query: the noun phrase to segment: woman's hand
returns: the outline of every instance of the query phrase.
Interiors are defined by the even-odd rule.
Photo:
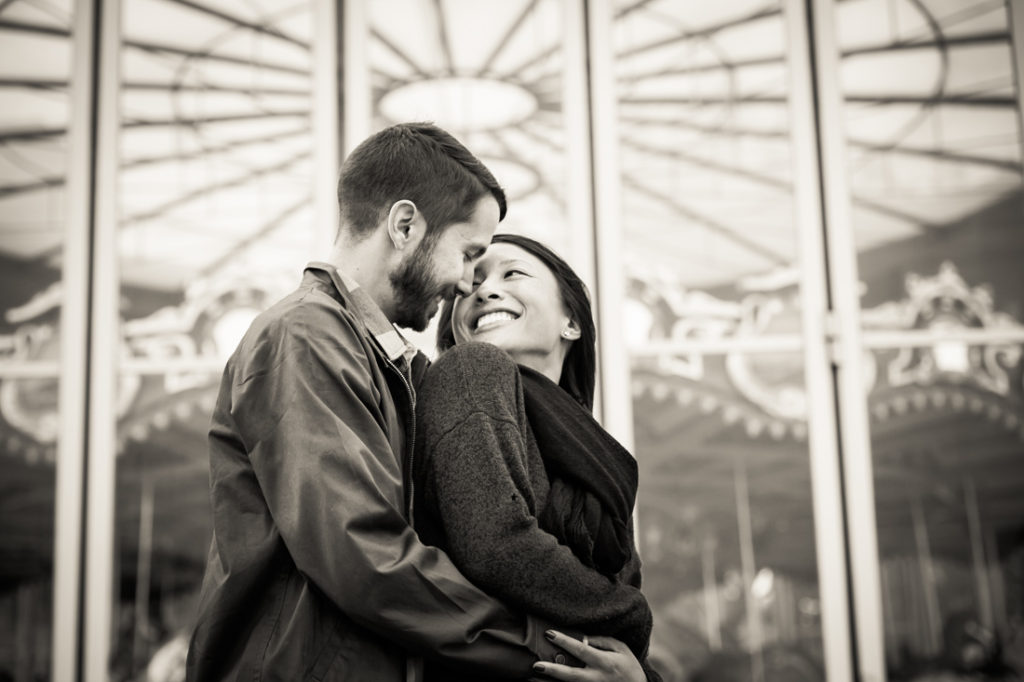
[[[640,664],[629,648],[617,639],[606,637],[594,637],[584,642],[555,631],[551,631],[550,641],[584,663],[585,668],[573,667],[544,661],[535,663],[532,668],[535,673],[544,675],[546,679],[554,679],[575,682],[646,682],[646,676]]]

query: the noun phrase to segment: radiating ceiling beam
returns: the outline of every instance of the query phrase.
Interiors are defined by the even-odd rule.
[[[899,104],[912,104],[930,106],[945,105],[990,107],[997,108],[1018,106],[1015,96],[980,96],[965,94],[939,94],[937,95],[847,95],[842,99],[847,103],[880,105]],[[619,102],[625,104],[674,104],[700,106],[751,104],[788,104],[788,97],[784,95],[756,95],[732,96],[727,95],[695,97],[621,97]]]
[[[743,16],[693,31],[689,31],[630,48],[615,55],[616,59],[628,58],[642,53],[694,39],[706,38],[723,30],[775,16],[781,15],[781,10],[775,2],[768,6]]]
[[[228,180],[203,186],[190,192],[183,194],[149,209],[128,216],[121,222],[122,226],[128,226],[161,216],[168,211],[219,191],[236,187],[265,176],[281,172],[302,161],[310,158],[312,154],[311,150],[305,150],[281,162],[253,170]]]
[[[953,163],[962,163],[990,167],[1008,171],[1019,172],[1022,166],[1020,161],[993,158],[940,149],[932,149],[909,147],[899,144],[881,144],[848,138],[847,143],[850,147],[870,152],[887,153],[930,158]],[[648,119],[633,117],[621,117],[621,122],[632,125],[651,127],[663,127],[673,129],[686,129],[707,135],[728,138],[750,137],[768,139],[788,140],[790,135],[789,130],[766,130],[746,129],[729,126],[719,126],[696,124],[688,121]]]
[[[424,79],[430,79],[432,76],[423,70],[412,58],[380,32],[374,29],[371,32],[372,37],[379,42],[401,60],[408,65],[417,76]]]
[[[0,19],[0,30],[6,30],[57,36],[64,37],[70,37],[70,30],[66,28],[30,23],[13,20]]]
[[[841,57],[846,58],[868,54],[872,54],[924,49],[942,49],[950,47],[956,47],[998,44],[1010,44],[1011,36],[1005,31],[1000,31],[968,35],[943,37],[939,39],[928,40],[896,41],[884,44],[846,49],[841,52]]]
[[[310,70],[283,64],[274,63],[259,59],[238,57],[208,52],[202,52],[173,45],[136,40],[126,38],[122,42],[122,46],[144,51],[153,54],[169,54],[195,60],[214,61],[285,73],[300,75],[309,78]]]
[[[223,92],[250,95],[292,95],[310,97],[310,89],[302,88],[292,88],[261,86],[236,86],[220,84],[204,83],[188,84],[157,81],[125,81],[121,87],[125,90],[141,90],[175,92],[181,91],[190,92]]]
[[[312,206],[312,195],[307,195],[287,207],[254,232],[233,246],[225,253],[203,267],[198,277],[206,277],[218,271],[242,252],[264,239],[278,229],[289,218],[303,208]]]
[[[174,119],[140,119],[124,121],[121,128],[128,128],[186,126],[195,127],[203,125],[226,122],[280,118],[306,118],[310,115],[308,110],[294,110],[296,111],[262,112],[232,115]],[[67,133],[65,128],[40,128],[38,129],[18,129],[0,130],[0,144],[12,141],[36,140],[63,136]]]
[[[647,73],[623,76],[620,81],[628,84],[661,77],[687,75],[712,72],[731,72],[735,70],[750,67],[778,64],[784,66],[784,56],[780,55],[770,56],[739,60],[732,62],[724,62],[681,67],[673,67]]]
[[[730,176],[743,178],[759,184],[781,190],[789,194],[792,190],[792,184],[773,175],[755,172],[739,166],[722,163],[708,158],[690,154],[676,149],[669,149],[662,146],[651,146],[637,140],[623,137],[622,144],[633,149],[653,156],[680,161],[700,168],[713,170]]]
[[[261,120],[277,118],[308,118],[310,113],[308,108],[288,111],[267,111],[228,115],[187,118],[155,119],[137,119],[127,120],[123,123],[122,128],[163,127],[171,126],[176,127],[191,127],[210,124],[251,120]]]
[[[682,120],[649,119],[632,116],[620,116],[620,123],[648,127],[662,127],[674,129],[681,128],[710,135],[719,135],[727,137],[752,137],[770,139],[787,139],[791,136],[789,129],[769,130],[745,129],[732,126],[710,125],[704,125]]]
[[[132,159],[121,164],[120,169],[125,170],[163,163],[188,161],[199,159],[207,159],[214,155],[253,145],[271,143],[308,134],[308,129],[303,128],[272,135],[262,135],[257,137],[242,139],[218,145],[210,145],[196,151]],[[50,176],[26,183],[17,183],[0,187],[0,198],[61,186],[65,184],[65,176]]]
[[[264,87],[233,86],[229,85],[204,83],[178,83],[162,81],[127,81],[121,84],[122,90],[142,90],[175,92],[179,91],[194,92],[226,92],[250,95],[284,95],[309,96],[310,90],[299,88]],[[59,90],[65,90],[68,86],[68,82],[62,79],[14,78],[0,78],[0,88],[13,88]]]
[[[510,79],[517,78],[520,73],[550,57],[562,49],[561,43],[556,43],[513,68],[505,70],[503,76]]]
[[[529,0],[515,20],[508,27],[496,44],[492,50],[484,60],[477,71],[478,76],[485,76],[494,63],[508,45],[512,37],[521,27],[530,14],[535,10],[538,0]]]
[[[4,130],[0,129],[0,144],[16,141],[25,141],[45,139],[62,136],[66,134],[66,128],[37,128],[35,129],[10,129]]]
[[[756,255],[776,266],[788,266],[792,264],[792,259],[776,252],[748,239],[736,231],[733,227],[693,210],[685,205],[675,197],[664,194],[649,187],[647,183],[641,182],[627,174],[623,174],[623,184],[630,189],[665,206],[673,213],[684,217],[707,228],[714,233]]]
[[[639,10],[648,4],[653,0],[637,0],[631,4],[620,9],[615,14],[613,18],[617,20],[622,18],[633,12]]]
[[[19,194],[42,190],[49,188],[62,186],[65,181],[64,176],[51,176],[27,183],[21,183],[3,186],[0,186],[0,199]]]
[[[312,48],[308,43],[292,36],[277,28],[264,24],[251,22],[221,10],[190,0],[166,0],[222,20],[235,26],[264,34],[290,43],[308,51]]]
[[[451,49],[451,41],[447,29],[447,25],[442,4],[442,0],[433,0],[434,12],[436,17],[438,41],[440,49],[444,62],[445,73],[454,75],[454,62]]]
[[[21,78],[0,78],[0,88],[23,89],[35,89],[44,90],[63,89],[67,87],[67,81],[62,79]]]

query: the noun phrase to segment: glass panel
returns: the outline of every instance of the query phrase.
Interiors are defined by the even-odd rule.
[[[55,450],[58,433],[58,363],[61,338],[59,321],[62,296],[60,273],[66,214],[67,131],[70,111],[68,88],[71,70],[72,1],[54,0],[43,4],[22,0],[0,3],[0,363],[5,369],[0,370],[0,490],[0,678],[14,680],[49,679],[51,670],[54,520]]]
[[[1024,542],[1024,431],[1021,424],[1024,402],[1020,339],[1024,339],[1024,291],[1020,116],[1008,6],[1001,2],[911,2],[855,0],[836,4],[853,220],[862,288],[862,319],[866,334],[932,331],[947,337],[940,342],[914,348],[910,342],[874,352],[869,395],[887,666],[892,680],[915,679],[923,670],[957,672],[986,679],[1003,679],[1007,665],[1024,672],[1024,606],[1019,589]],[[955,337],[964,329],[992,340],[972,345]]]
[[[708,326],[693,329],[684,321],[675,329],[656,329],[656,338],[687,339],[749,334],[797,332],[799,317],[765,319],[768,329],[752,318],[735,317],[736,304],[750,293],[796,283],[797,230],[794,215],[789,122],[787,44],[781,4],[751,0],[709,3],[619,1],[613,29],[623,196],[623,256],[629,276],[670,292],[663,299],[670,306],[681,306],[689,291],[695,302],[704,291],[734,308]],[[645,340],[638,331],[634,342]]]
[[[638,515],[646,592],[656,611],[651,657],[667,681],[700,680],[823,680],[824,669],[814,534],[802,356],[798,354],[739,354],[724,356],[691,356],[685,372],[670,373],[658,362],[634,363],[633,381],[636,451],[641,473]]]
[[[194,372],[123,378],[121,392],[132,396],[131,407],[119,421],[115,542],[119,574],[115,594],[118,601],[112,617],[116,634],[110,668],[112,680],[157,679],[183,679],[185,653],[212,531],[209,498],[209,468],[206,453],[206,436],[220,378],[219,374]]]
[[[722,355],[654,353],[644,349],[653,342],[743,338],[755,345],[767,334],[798,348],[801,321],[790,129],[787,40],[781,4],[759,3],[616,2],[614,45],[624,206],[622,222],[627,297],[624,328],[632,351],[634,433],[641,476],[638,516],[647,592],[657,611],[652,654],[666,679],[821,680],[824,670],[807,435],[807,406],[802,357],[798,352]]]
[[[263,0],[257,3],[177,3],[160,0],[124,0],[121,55],[120,216],[118,242],[122,300],[122,357],[133,363],[120,376],[119,392],[114,629],[110,666],[112,679],[172,679],[183,670],[185,649],[211,534],[206,434],[223,364],[256,314],[296,286],[315,240],[311,193],[313,140],[310,132],[312,15],[310,2]]]

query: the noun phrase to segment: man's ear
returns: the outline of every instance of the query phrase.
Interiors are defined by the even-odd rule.
[[[388,215],[387,222],[388,237],[396,249],[403,250],[417,242],[420,236],[416,224],[419,213],[415,204],[411,200],[403,199],[393,203]]]
[[[581,331],[578,324],[569,318],[560,335],[565,339],[570,340],[578,340],[581,336]]]

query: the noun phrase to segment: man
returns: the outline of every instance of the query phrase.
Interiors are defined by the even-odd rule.
[[[471,672],[527,677],[535,660],[557,660],[539,622],[513,614],[474,587],[439,550],[422,545],[411,527],[410,461],[415,437],[414,413],[415,385],[427,361],[404,341],[391,323],[422,331],[442,300],[471,290],[474,262],[482,255],[506,209],[504,194],[490,172],[451,135],[427,123],[389,127],[362,143],[344,163],[339,182],[340,228],[329,263],[310,263],[298,289],[255,319],[225,369],[209,436],[214,534],[187,663],[187,679],[399,681],[417,677],[414,654],[432,654]]]

